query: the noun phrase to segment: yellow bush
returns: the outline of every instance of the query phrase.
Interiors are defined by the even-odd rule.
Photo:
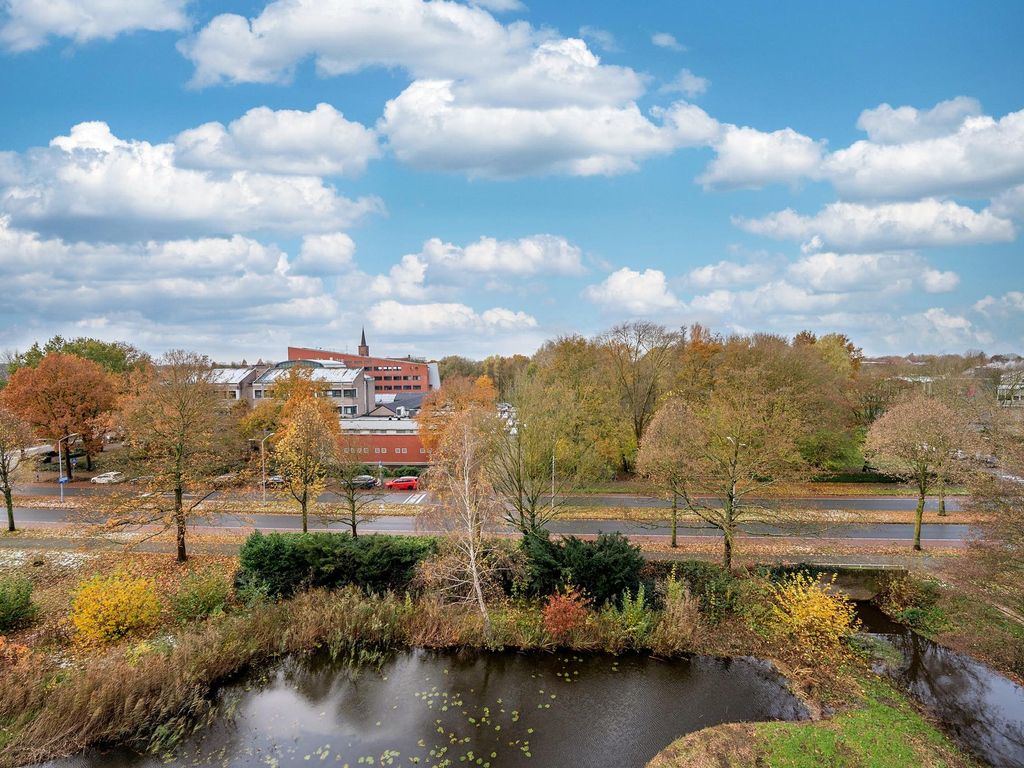
[[[134,577],[122,570],[106,576],[97,575],[81,583],[74,595],[70,617],[78,641],[87,645],[100,644],[149,630],[156,625],[161,610],[155,584],[152,579]]]
[[[771,633],[795,644],[794,650],[810,663],[824,663],[842,654],[842,640],[857,630],[857,621],[852,603],[844,597],[830,594],[826,587],[807,574],[798,572],[785,577],[778,583],[770,586],[773,602],[768,620]]]

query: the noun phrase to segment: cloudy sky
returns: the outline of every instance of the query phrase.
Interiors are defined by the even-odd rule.
[[[871,2],[845,14],[820,3],[637,3],[372,0],[0,0],[0,349],[20,348],[56,333],[128,340],[152,352],[183,346],[228,359],[283,356],[286,344],[353,349],[364,322],[374,351],[433,355],[532,352],[544,338],[575,331],[591,334],[627,318],[650,318],[672,326],[700,322],[728,331],[844,331],[870,352],[1024,351],[1024,12],[1019,2]]]

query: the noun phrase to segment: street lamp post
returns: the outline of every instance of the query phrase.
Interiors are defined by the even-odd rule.
[[[81,433],[70,433],[62,437],[57,441],[58,445],[59,484],[60,492],[60,501],[63,502],[64,498],[64,489],[65,479],[63,457],[61,446],[62,442],[71,438],[79,436]],[[69,446],[69,456],[70,454],[70,444]]]
[[[266,501],[266,489],[267,485],[266,466],[265,442],[276,433],[270,431],[260,442],[262,477],[262,500],[265,505]]]

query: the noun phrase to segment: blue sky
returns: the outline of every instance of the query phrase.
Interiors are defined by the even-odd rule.
[[[332,0],[189,2],[182,0],[0,0],[0,93],[8,118],[0,124],[0,274],[8,290],[0,310],[0,348],[20,348],[56,333],[127,339],[152,352],[187,346],[223,359],[282,357],[286,344],[353,349],[363,323],[375,351],[432,355],[531,352],[545,339],[568,332],[594,333],[629,318],[647,318],[675,326],[700,321],[724,332],[845,331],[870,354],[955,351],[1024,351],[1024,277],[1020,241],[1024,210],[1024,11],[1019,3],[862,3],[855,12],[820,3],[631,4]]]

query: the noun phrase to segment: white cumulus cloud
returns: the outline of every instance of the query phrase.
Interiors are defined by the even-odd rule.
[[[676,309],[681,304],[669,288],[665,274],[661,270],[647,268],[642,273],[624,266],[610,274],[605,280],[597,284],[588,286],[584,291],[584,296],[592,302],[612,311],[619,310],[635,315],[648,315],[661,311]]]
[[[775,182],[793,183],[805,178],[816,178],[819,174],[825,143],[813,140],[789,128],[771,132],[765,132],[749,127],[727,126],[718,140],[713,144],[717,155],[697,181],[709,188],[759,188]]]
[[[955,132],[963,123],[966,118],[982,114],[980,102],[973,98],[961,96],[939,103],[930,109],[924,110],[909,106],[893,107],[886,102],[873,109],[863,110],[857,122],[857,127],[867,133],[870,140],[880,144],[897,144],[942,136]]]
[[[525,276],[545,273],[567,275],[577,275],[583,273],[582,250],[562,237],[544,234],[540,234],[512,240],[501,240],[491,237],[484,237],[463,247],[434,238],[425,243],[420,255],[428,262],[450,272],[466,272]]]
[[[355,243],[348,234],[340,232],[304,236],[298,256],[291,264],[297,272],[312,274],[336,274],[351,271],[354,266]]]
[[[31,50],[43,46],[51,36],[66,38],[78,43],[86,43],[96,39],[109,40],[121,34],[143,30],[159,31],[184,29],[189,25],[185,10],[188,0],[6,0],[0,7],[0,45],[14,52]]]
[[[896,249],[1011,241],[1017,235],[1012,222],[997,216],[988,210],[977,211],[950,201],[927,199],[919,201],[870,205],[840,202],[829,204],[813,216],[802,215],[790,209],[773,213],[761,218],[734,218],[734,224],[749,232],[774,238],[808,242],[815,251],[824,248],[845,251],[892,248]]]
[[[534,328],[537,324],[536,319],[527,313],[501,308],[492,308],[479,312],[463,303],[431,303],[407,304],[392,300],[384,300],[370,308],[370,324],[373,329],[382,333],[415,336],[454,332],[494,333]]]
[[[49,147],[30,150],[20,157],[0,188],[0,213],[8,213],[16,224],[83,239],[125,239],[272,230],[310,232],[332,231],[347,226],[367,214],[382,210],[382,203],[376,198],[347,199],[316,176],[272,175],[241,170],[224,173],[178,167],[174,145],[119,139],[103,121],[76,124],[68,135],[55,138]]]
[[[285,110],[272,110],[266,107],[253,108],[227,126],[217,122],[210,122],[180,133],[175,140],[175,158],[181,166],[204,169],[244,170],[293,175],[358,175],[364,171],[368,162],[380,156],[380,150],[375,132],[357,122],[349,121],[331,105],[320,102],[313,111]]]

